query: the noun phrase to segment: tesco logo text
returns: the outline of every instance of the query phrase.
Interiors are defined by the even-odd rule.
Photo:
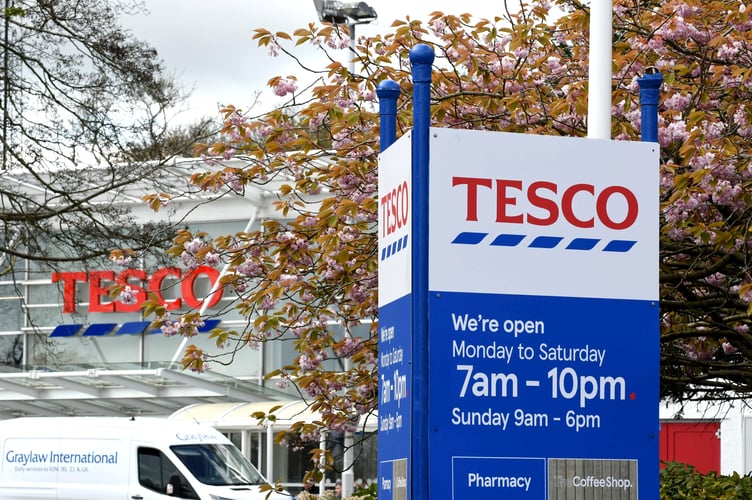
[[[614,230],[623,230],[632,226],[637,220],[639,209],[637,198],[631,190],[624,186],[613,185],[597,190],[593,184],[580,183],[567,186],[561,186],[553,182],[540,180],[525,184],[522,180],[510,179],[498,179],[454,176],[452,180],[452,187],[462,186],[466,187],[467,203],[465,221],[478,221],[478,199],[486,189],[495,195],[495,221],[499,223],[518,224],[530,224],[540,226],[551,226],[562,218],[576,228],[594,228],[597,220],[604,227]],[[618,201],[621,206],[618,215],[609,212],[616,205],[610,201]],[[537,208],[535,215],[520,209],[521,205]],[[578,203],[580,213],[576,213],[575,206],[576,198]],[[588,211],[583,213],[582,207],[588,207]],[[528,203],[518,203],[521,199]]]
[[[219,277],[219,273],[216,269],[206,266],[200,266],[195,269],[187,271],[171,267],[158,269],[149,276],[143,269],[126,269],[116,275],[114,271],[105,270],[82,272],[56,272],[52,274],[52,283],[61,282],[63,286],[63,313],[75,313],[77,302],[77,283],[86,283],[88,290],[88,312],[137,312],[147,297],[147,292],[152,295],[169,310],[178,309],[184,305],[193,308],[200,308],[204,299],[197,297],[195,291],[196,280],[203,275],[212,285]],[[130,286],[135,293],[135,302],[127,304],[120,301],[109,301],[109,287],[115,283]],[[167,281],[170,288],[179,288],[181,297],[167,301],[163,296],[163,292],[167,287]],[[222,297],[221,287],[207,299],[207,307],[214,307]]]
[[[380,204],[383,215],[382,232],[382,236],[387,236],[408,225],[409,207],[409,190],[407,181],[403,181],[400,185],[390,191],[385,195],[381,197]]]

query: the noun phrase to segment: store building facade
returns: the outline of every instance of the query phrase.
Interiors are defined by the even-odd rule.
[[[238,350],[229,364],[212,363],[209,370],[199,374],[183,370],[180,361],[188,342],[215,354],[219,350],[207,333],[216,326],[243,330],[248,322],[230,306],[237,297],[213,287],[225,269],[205,266],[192,270],[160,258],[149,258],[122,268],[107,262],[94,262],[86,266],[57,267],[54,271],[33,262],[14,262],[14,272],[0,277],[0,419],[28,416],[89,415],[186,417],[204,421],[227,433],[270,480],[279,480],[292,491],[302,487],[302,475],[308,466],[306,452],[293,452],[273,443],[273,432],[298,419],[315,418],[296,395],[279,389],[273,381],[264,381],[264,374],[295,360],[291,342],[271,342]],[[149,192],[149,186],[131,186],[117,198],[140,221],[168,221],[215,236],[259,229],[263,220],[280,217],[273,207],[281,181],[259,188],[248,188],[245,193],[221,196],[196,192],[173,199],[167,208],[155,213],[140,198]],[[144,317],[140,307],[148,292],[162,298],[172,314],[199,309],[205,322],[198,335],[188,339],[167,336],[149,327],[152,318]],[[181,160],[164,169],[179,192],[187,193],[187,181],[191,173],[209,168],[198,160]],[[119,279],[127,281],[137,292],[135,305],[111,300],[107,288]],[[289,411],[272,426],[262,426],[249,415],[256,410],[281,405]],[[373,448],[359,455],[373,458],[371,465],[365,459],[356,470],[356,478],[373,479],[376,475],[375,437],[362,445]],[[341,446],[342,436],[331,435],[319,444],[332,447]],[[372,423],[363,421],[363,432],[376,432],[375,416]],[[340,325],[330,325],[335,335],[343,335]]]

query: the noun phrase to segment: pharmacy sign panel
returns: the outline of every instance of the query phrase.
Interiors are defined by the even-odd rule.
[[[658,290],[658,148],[657,144],[440,129],[431,129],[429,201],[429,412],[430,498],[489,499],[649,498],[658,491],[658,377],[659,373]]]

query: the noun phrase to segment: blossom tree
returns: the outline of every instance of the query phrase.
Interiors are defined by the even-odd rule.
[[[198,371],[227,354],[219,348],[234,339],[239,349],[283,338],[293,338],[298,356],[291,364],[267,375],[295,386],[322,416],[321,424],[302,424],[279,437],[292,446],[316,437],[320,428],[353,430],[353,415],[365,415],[377,408],[377,244],[378,120],[375,91],[378,83],[389,77],[402,87],[398,111],[398,135],[411,127],[412,86],[408,51],[418,43],[430,43],[435,51],[431,114],[434,126],[581,137],[586,132],[589,7],[577,0],[521,3],[514,12],[505,3],[494,20],[434,12],[426,23],[410,19],[393,22],[390,33],[357,41],[356,51],[343,56],[349,38],[344,27],[311,24],[290,34],[257,29],[253,38],[275,57],[290,57],[301,64],[298,76],[275,76],[268,82],[278,96],[290,96],[290,105],[257,117],[231,107],[224,109],[223,141],[199,147],[198,152],[219,165],[213,171],[195,175],[191,181],[205,189],[238,191],[276,179],[287,179],[276,203],[288,222],[266,221],[261,231],[228,235],[179,233],[170,252],[197,265],[209,258],[231,264],[222,285],[238,292],[237,308],[250,319],[244,331],[215,331],[217,352],[187,349],[184,366]],[[752,391],[752,336],[749,331],[752,302],[752,256],[749,242],[752,200],[747,188],[752,178],[749,143],[752,133],[752,19],[741,1],[614,0],[613,139],[638,141],[640,124],[637,78],[654,66],[664,74],[659,120],[661,153],[661,329],[662,397],[680,400],[745,397]],[[314,45],[329,57],[330,65],[319,69],[296,57],[295,46]],[[174,324],[157,305],[152,305],[160,323],[189,335],[199,318],[192,315]],[[322,362],[333,357],[350,359],[347,371],[331,371]],[[223,167],[222,158],[245,159],[244,168]],[[330,324],[341,324],[352,333],[335,339]],[[328,192],[322,203],[305,203],[309,196]],[[367,335],[356,335],[355,326],[370,325]],[[348,59],[355,58],[356,73],[347,71]],[[316,455],[326,467],[332,457]],[[161,198],[148,200],[158,207]]]
[[[139,221],[131,202],[138,203],[143,189],[175,188],[164,170],[174,164],[174,158],[200,139],[205,141],[212,131],[212,122],[207,120],[183,129],[173,124],[184,95],[153,48],[122,26],[123,16],[133,14],[145,8],[141,0],[5,0],[0,15],[0,251],[3,300],[0,307],[3,316],[18,317],[26,332],[22,335],[0,335],[0,365],[19,368],[43,359],[66,363],[55,354],[57,339],[46,339],[27,346],[27,335],[41,332],[42,317],[29,308],[30,293],[24,282],[49,278],[52,273],[85,265],[90,269],[106,261],[110,248],[126,246],[146,259],[161,259],[170,241],[172,222]]]

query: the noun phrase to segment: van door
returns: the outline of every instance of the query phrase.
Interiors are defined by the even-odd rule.
[[[129,498],[133,500],[152,500],[181,499],[198,500],[199,498],[192,486],[169,458],[158,449],[146,446],[136,446],[136,466],[129,487]]]

